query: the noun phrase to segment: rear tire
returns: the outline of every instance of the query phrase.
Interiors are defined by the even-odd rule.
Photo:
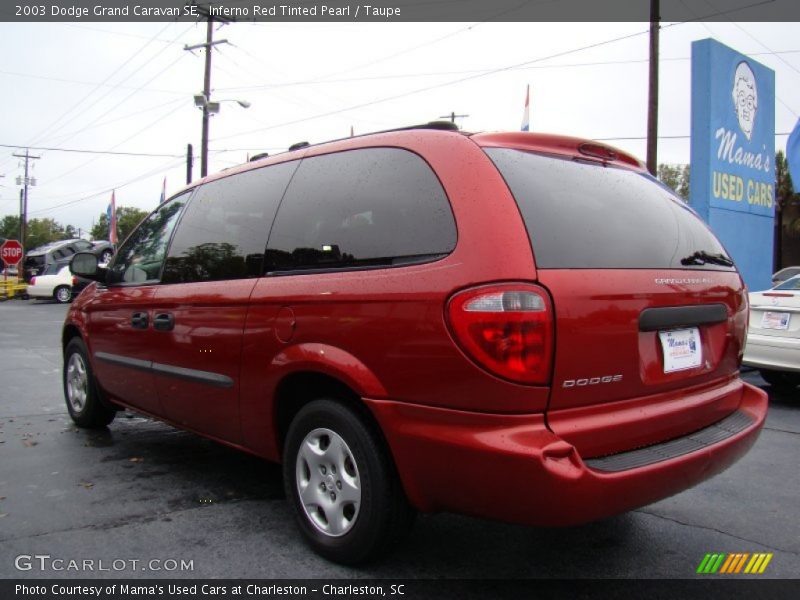
[[[800,373],[792,372],[767,370],[765,369],[760,369],[759,371],[762,378],[773,387],[779,390],[791,391],[799,385],[800,385]]]
[[[72,419],[79,427],[91,429],[106,427],[116,416],[116,410],[104,404],[100,398],[89,360],[85,344],[81,338],[75,337],[67,344],[64,354],[63,380],[64,392],[68,411]]]
[[[297,523],[306,541],[317,553],[334,562],[351,565],[363,563],[378,557],[386,551],[409,530],[415,513],[408,503],[385,444],[369,421],[354,410],[332,399],[317,399],[303,407],[290,424],[284,447],[283,470],[286,495],[293,509]]]
[[[70,287],[66,286],[58,286],[54,291],[53,296],[55,301],[62,304],[70,302],[72,296],[72,292]]]

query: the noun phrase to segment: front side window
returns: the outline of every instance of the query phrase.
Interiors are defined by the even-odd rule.
[[[162,278],[162,283],[184,283],[198,281],[213,281],[257,277],[263,274],[263,258],[269,233],[278,205],[299,161],[292,161],[237,174],[208,183],[198,189],[180,224],[172,242]]]
[[[437,259],[448,254],[454,249],[457,238],[456,226],[449,202],[440,182],[428,164],[414,153],[396,148],[369,148],[324,155],[303,159],[283,199],[270,236],[267,254],[267,271],[276,272],[309,269],[351,268],[398,265]]]
[[[146,218],[128,238],[118,252],[109,268],[109,284],[132,283],[151,283],[159,280],[171,234],[191,193],[187,192],[167,202]]]

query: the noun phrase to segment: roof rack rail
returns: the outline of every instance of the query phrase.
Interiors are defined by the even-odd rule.
[[[422,129],[448,131],[461,132],[458,126],[454,123],[450,121],[431,121],[426,123],[407,126],[378,131],[368,132],[354,136],[329,140],[319,143],[326,143],[344,141],[352,138],[387,133]],[[307,140],[290,145],[288,151],[294,151],[311,146]],[[253,156],[250,161],[256,160],[265,156],[266,153]]]
[[[431,121],[427,123],[408,126],[391,129],[385,131],[377,132],[378,133],[419,129],[427,129],[453,131],[459,131],[459,127],[454,122],[448,121]]]
[[[269,152],[264,152],[253,155],[251,158],[250,156],[249,162],[251,162],[259,160],[265,158],[269,156]]]

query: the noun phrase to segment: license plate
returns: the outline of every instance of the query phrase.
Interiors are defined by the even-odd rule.
[[[702,350],[700,333],[698,327],[683,329],[658,332],[664,356],[664,372],[667,373],[694,368],[702,365]]]
[[[762,329],[787,330],[789,326],[790,318],[790,313],[766,312],[762,314],[761,327]]]

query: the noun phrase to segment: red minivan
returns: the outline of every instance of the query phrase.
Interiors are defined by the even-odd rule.
[[[75,255],[72,271],[96,281],[72,304],[63,331],[65,396],[72,419],[82,427],[105,427],[122,407],[149,415],[283,465],[286,492],[304,537],[317,552],[335,561],[354,564],[372,558],[407,530],[416,511],[450,511],[533,525],[574,525],[636,508],[688,488],[730,466],[753,445],[766,417],[767,396],[738,377],[749,310],[744,285],[725,249],[695,213],[626,153],[585,139],[519,132],[467,134],[436,123],[311,146],[305,144],[198,181],[158,207],[124,242],[106,269],[90,254]]]

